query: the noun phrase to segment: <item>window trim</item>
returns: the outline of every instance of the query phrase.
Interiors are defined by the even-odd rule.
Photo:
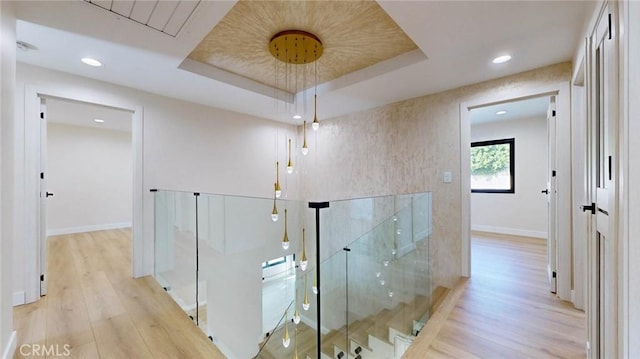
[[[509,168],[510,172],[510,189],[475,189],[471,188],[471,193],[506,193],[515,194],[515,138],[508,138],[504,139],[472,142],[470,148],[477,147],[504,144],[509,144],[510,164]]]

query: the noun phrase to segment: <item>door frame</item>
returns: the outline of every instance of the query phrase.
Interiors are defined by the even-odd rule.
[[[26,85],[24,91],[24,124],[25,128],[24,135],[24,195],[25,255],[24,259],[25,273],[25,297],[26,303],[34,302],[40,298],[40,274],[45,272],[41,266],[40,210],[40,134],[39,114],[40,110],[40,98],[56,98],[115,108],[132,112],[132,159],[133,165],[132,192],[133,196],[132,207],[132,277],[139,277],[143,275],[143,140],[144,107],[138,105],[113,101],[108,101],[88,95],[79,95],[77,91],[67,91],[41,86]]]
[[[459,104],[460,115],[461,187],[461,207],[462,211],[461,232],[461,275],[467,277],[471,276],[471,241],[470,206],[471,197],[470,180],[470,145],[471,139],[470,110],[480,107],[544,96],[556,96],[557,104],[557,137],[571,139],[571,108],[570,81],[566,80],[545,86],[524,88],[511,91],[508,96],[501,94],[493,94],[480,97]],[[583,273],[572,273],[572,243],[573,239],[571,229],[572,217],[571,194],[572,183],[571,170],[571,141],[564,141],[557,149],[557,188],[562,189],[558,194],[557,201],[557,238],[570,238],[558,243],[558,290],[557,294],[562,300],[572,301],[572,276],[583,276]],[[560,275],[566,272],[570,275]]]
[[[640,294],[640,263],[637,259],[640,255],[640,223],[637,219],[640,212],[640,185],[640,157],[632,155],[639,153],[640,143],[631,139],[640,137],[640,127],[637,120],[640,114],[640,106],[636,100],[640,94],[640,67],[637,62],[640,58],[640,27],[637,22],[630,20],[640,18],[640,2],[624,1],[618,5],[618,26],[623,29],[619,43],[620,59],[620,121],[619,126],[620,146],[619,173],[620,183],[618,217],[619,221],[620,265],[621,274],[620,313],[619,333],[620,337],[621,356],[632,358],[640,357],[640,343],[637,339],[640,335],[640,307],[636,304]]]

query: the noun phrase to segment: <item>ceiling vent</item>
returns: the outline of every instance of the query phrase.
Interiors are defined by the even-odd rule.
[[[86,2],[97,6],[101,8],[149,27],[171,36],[175,38],[188,20],[200,2],[200,0],[161,1],[139,0],[134,1],[116,0],[83,0]]]

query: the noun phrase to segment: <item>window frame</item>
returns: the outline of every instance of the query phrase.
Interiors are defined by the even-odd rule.
[[[515,194],[515,138],[506,138],[504,139],[493,140],[485,141],[477,141],[471,143],[471,148],[476,147],[489,146],[493,145],[508,144],[509,146],[510,166],[509,164],[510,178],[510,189],[477,189],[471,188],[471,193],[498,193]],[[473,171],[470,169],[471,175]]]

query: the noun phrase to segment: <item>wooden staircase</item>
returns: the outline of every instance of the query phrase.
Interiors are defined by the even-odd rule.
[[[339,353],[349,351],[349,357],[356,357],[355,349],[360,347],[360,354],[363,359],[393,356],[395,335],[411,338],[415,322],[428,319],[429,315],[439,308],[449,289],[442,287],[437,287],[433,292],[431,300],[424,296],[416,296],[410,303],[400,303],[390,309],[384,309],[373,315],[352,322],[348,328],[348,341],[346,326],[330,331],[322,336],[321,359],[336,359]],[[295,324],[289,323],[289,330],[291,341],[289,348],[284,348],[282,344],[283,328],[279,329],[267,343],[259,358],[270,359],[289,358],[293,357]],[[298,350],[299,358],[317,359],[316,338],[316,331],[301,322],[298,326]]]
[[[433,292],[431,300],[424,296],[417,296],[410,303],[400,303],[391,309],[384,309],[374,315],[352,322],[349,326],[349,346],[346,342],[346,331],[345,327],[330,332],[323,336],[322,353],[329,358],[336,358],[339,351],[349,350],[350,356],[356,356],[355,349],[359,346],[362,350],[359,354],[364,358],[373,358],[387,356],[374,354],[375,350],[380,350],[380,344],[387,345],[389,352],[393,354],[394,337],[399,334],[411,338],[414,327],[414,322],[423,318],[425,320],[439,307],[449,290],[443,287],[437,287]]]
[[[298,328],[298,355],[300,359],[310,358],[311,359],[317,359],[316,334],[315,330],[302,322],[297,325],[290,321],[288,325],[290,340],[290,344],[288,348],[284,348],[282,342],[282,338],[284,334],[284,326],[281,327],[271,335],[264,348],[258,357],[262,359],[273,359],[292,358],[295,350],[295,329]]]

